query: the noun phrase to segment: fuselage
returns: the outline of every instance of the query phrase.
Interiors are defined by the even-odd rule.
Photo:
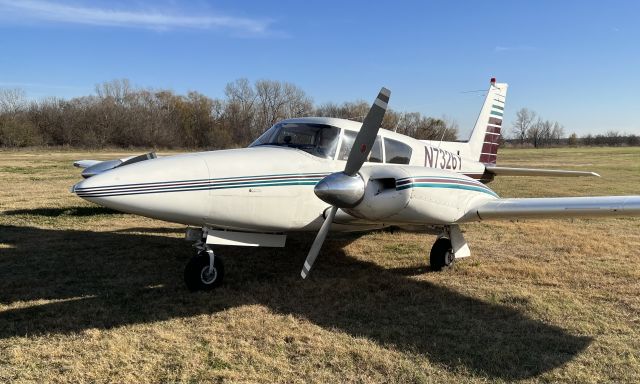
[[[167,221],[190,225],[241,231],[275,232],[316,231],[323,221],[323,213],[330,206],[315,196],[314,187],[324,176],[344,169],[348,140],[360,129],[360,123],[332,118],[287,119],[286,124],[324,124],[338,129],[332,154],[293,147],[265,143],[247,148],[203,152],[163,157],[119,167],[91,177],[75,185],[74,192],[84,199],[118,210]],[[483,177],[484,165],[465,156],[390,131],[379,130],[380,147],[376,158],[362,168],[361,173],[380,182],[372,184],[362,205],[366,210],[356,208],[337,216],[335,230],[353,230],[355,226],[382,226],[398,224],[445,224],[460,219],[476,202],[497,198],[496,194],[478,180]]]

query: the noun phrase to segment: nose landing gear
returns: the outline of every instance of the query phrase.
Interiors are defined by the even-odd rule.
[[[199,253],[189,261],[186,266],[184,272],[184,279],[187,286],[190,291],[211,290],[221,285],[224,277],[224,265],[222,259],[214,254],[213,250],[208,245],[196,244]]]

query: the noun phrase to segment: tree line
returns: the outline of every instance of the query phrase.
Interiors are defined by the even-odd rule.
[[[532,146],[536,148],[551,146],[635,146],[640,145],[640,137],[633,134],[622,134],[614,129],[601,134],[594,135],[590,134],[580,137],[575,133],[565,137],[565,130],[563,125],[556,121],[552,121],[544,119],[535,112],[527,108],[522,108],[516,112],[516,118],[512,124],[511,136],[505,141],[509,144],[523,146]]]
[[[564,138],[564,126],[558,122],[543,119],[535,112],[526,108],[523,108],[516,112],[516,119],[512,125],[512,134],[514,139],[521,145],[529,144],[536,148],[546,146],[553,144],[560,144],[561,139]]]
[[[118,147],[175,148],[200,148],[213,149],[246,146],[277,121],[293,117],[318,116],[335,117],[362,121],[371,106],[367,101],[357,101],[317,105],[301,88],[291,83],[269,80],[259,80],[252,83],[245,79],[239,79],[227,84],[224,90],[224,98],[212,98],[193,90],[182,96],[170,90],[133,87],[127,79],[108,81],[96,86],[95,94],[69,99],[52,97],[34,101],[28,100],[22,89],[0,89],[0,147],[50,146],[65,146],[89,148]],[[405,113],[389,110],[385,116],[382,127],[420,139],[433,140],[456,140],[458,132],[457,123],[446,119],[423,116],[420,112]]]

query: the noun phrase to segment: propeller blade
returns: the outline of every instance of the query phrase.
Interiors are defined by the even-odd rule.
[[[322,180],[313,191],[324,200],[335,200],[342,203],[346,206],[357,204],[358,196],[363,193],[362,182],[355,182],[349,178],[355,176],[367,159],[374,143],[386,112],[391,91],[383,87],[371,107],[355,139],[346,163],[344,172],[331,174]],[[306,259],[301,274],[303,279],[307,277],[314,263],[325,240],[337,211],[337,207],[333,204],[314,241]],[[337,193],[336,197],[331,195]]]
[[[350,176],[355,175],[366,161],[374,143],[386,111],[391,91],[383,87],[380,91],[370,110],[365,118],[351,150],[345,168],[344,173]]]
[[[314,241],[306,259],[302,270],[301,275],[303,279],[307,277],[316,259],[326,237],[338,209],[338,207],[332,206],[316,237]]]

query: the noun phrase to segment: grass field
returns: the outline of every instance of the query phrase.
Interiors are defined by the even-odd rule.
[[[121,157],[125,154],[33,151],[0,151],[0,382],[285,382],[289,383],[361,382],[569,382],[573,383],[640,382],[640,219],[529,221],[472,224],[463,226],[474,256],[439,274],[428,270],[427,257],[434,235],[379,232],[360,235],[330,236],[309,280],[301,281],[299,273],[312,237],[289,238],[287,249],[218,248],[226,263],[226,284],[212,293],[188,293],[182,282],[183,267],[194,250],[183,238],[183,227],[95,207],[69,193],[68,188],[79,180],[79,171],[71,166],[73,159]],[[597,171],[603,178],[501,178],[490,185],[503,197],[640,194],[640,148],[502,150],[499,165],[550,167]]]

